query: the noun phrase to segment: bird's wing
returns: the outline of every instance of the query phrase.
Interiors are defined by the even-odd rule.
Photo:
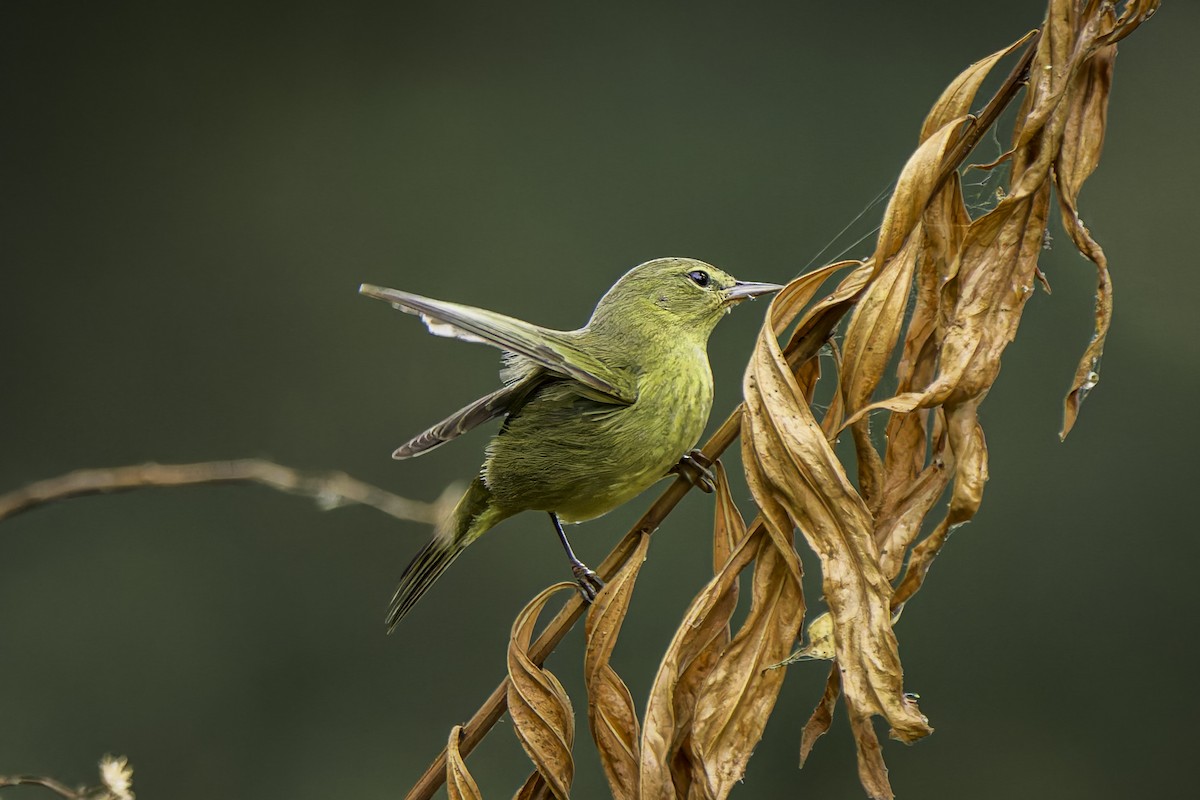
[[[442,421],[416,436],[395,450],[391,456],[395,459],[405,459],[424,454],[490,420],[508,413],[521,403],[528,393],[549,377],[544,370],[538,369],[536,374],[530,375],[522,380],[505,386],[473,402]]]
[[[585,352],[566,334],[483,309],[441,301],[392,289],[363,284],[359,289],[362,294],[387,302],[397,309],[420,316],[430,331],[436,335],[489,344],[525,357],[554,374],[572,379],[593,390],[587,394],[598,401],[618,404],[632,404],[637,396],[634,377],[627,372],[609,367],[597,358]]]

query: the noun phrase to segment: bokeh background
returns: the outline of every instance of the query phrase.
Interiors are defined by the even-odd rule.
[[[395,444],[495,385],[495,352],[428,336],[418,322],[355,294],[362,280],[476,304],[560,328],[582,324],[596,299],[627,267],[657,255],[699,256],[747,279],[789,280],[901,169],[928,106],[957,71],[1039,23],[1042,2],[854,3],[376,3],[6,4],[0,38],[3,108],[0,189],[0,490],[81,467],[261,456],[300,468],[338,469],[406,496],[426,500],[475,471],[487,436],[479,432],[416,463],[389,460]],[[1057,442],[1061,396],[1090,333],[1093,272],[1061,235],[1042,261],[1055,294],[1037,293],[984,411],[993,474],[978,520],[955,535],[899,626],[906,676],[937,732],[916,746],[884,745],[900,797],[1101,798],[1188,793],[1197,702],[1195,467],[1200,364],[1193,257],[1199,66],[1192,51],[1200,7],[1172,0],[1120,49],[1105,158],[1082,198],[1082,213],[1112,260],[1118,307],[1101,380],[1067,444]],[[510,621],[532,593],[567,574],[549,526],[534,516],[513,518],[474,546],[392,638],[383,636],[382,613],[401,569],[429,531],[360,507],[321,512],[309,501],[254,487],[197,487],[72,500],[0,524],[0,770],[94,782],[94,762],[106,751],[130,756],[140,797],[399,797],[500,678]],[[709,569],[710,499],[696,493],[656,535],[615,662],[640,702],[680,614]],[[799,732],[821,690],[823,665],[795,666],[737,796],[860,798],[848,728],[840,717],[803,772],[796,769]],[[713,336],[717,423],[737,404],[741,373],[765,305],[742,306]],[[578,797],[608,793],[585,731],[579,630],[550,662],[577,702]],[[487,797],[509,796],[529,769],[509,729],[498,727],[469,762]],[[581,557],[598,562],[653,494],[575,532]]]

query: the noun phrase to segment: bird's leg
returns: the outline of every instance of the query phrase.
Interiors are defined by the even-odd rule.
[[[589,604],[593,602],[604,583],[595,572],[582,563],[575,555],[568,540],[562,525],[555,512],[548,512],[567,556],[580,591],[585,601]]]
[[[716,480],[710,468],[713,462],[699,449],[693,449],[683,456],[678,463],[669,470],[669,474],[679,475],[706,493],[711,493],[715,490]]]

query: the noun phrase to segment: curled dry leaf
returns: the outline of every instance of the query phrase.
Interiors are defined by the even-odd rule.
[[[1059,181],[1067,197],[1068,229],[1083,235],[1087,231],[1074,225],[1074,200],[1082,181],[1094,168],[1103,136],[1104,110],[1108,92],[1111,52],[1103,44],[1124,37],[1157,7],[1156,0],[1129,3],[1123,16],[1114,22],[1111,4],[1088,4],[1085,18],[1071,0],[1053,0],[1030,72],[1030,88],[1015,126],[1010,191],[991,212],[972,222],[954,258],[952,272],[942,291],[945,338],[941,345],[938,376],[922,391],[906,392],[858,411],[859,415],[882,408],[900,412],[978,397],[994,383],[1003,349],[1014,336],[1023,306],[1031,292],[1045,229],[1052,166],[1059,166],[1071,177]]]
[[[447,745],[447,756],[446,781],[448,796],[448,800],[481,800],[481,794],[477,784],[467,769],[459,750],[459,740],[463,731],[463,725],[456,725],[451,730]]]
[[[836,648],[848,702],[887,719],[898,737],[910,742],[931,732],[925,719],[904,696],[898,649],[890,622],[891,587],[880,568],[870,511],[854,488],[800,393],[772,332],[777,313],[772,306],[772,321],[763,327],[746,376],[743,451],[750,486],[776,541],[790,544],[793,525],[799,527],[822,562],[824,594],[834,621]],[[786,304],[787,288],[780,294]]]
[[[848,268],[852,270],[831,293],[813,305],[796,326],[784,350],[789,364],[800,372],[807,362],[818,354],[820,350],[833,336],[834,330],[867,284],[874,270],[873,262],[852,260],[835,263],[798,277],[788,285],[789,291],[778,293],[771,303],[777,314],[777,335],[783,332],[826,279],[837,272]],[[816,386],[809,385],[807,398]]]
[[[860,782],[872,800],[893,800],[894,795],[887,776],[888,772],[882,754],[882,750],[873,726],[870,714],[865,712],[847,697],[850,726],[856,745],[858,771]]]
[[[787,536],[777,536],[769,524],[755,524],[737,552],[745,559],[753,544],[755,561],[751,609],[745,622],[705,677],[696,698],[691,734],[694,754],[692,783],[703,797],[724,798],[742,776],[751,753],[761,737],[784,676],[782,672],[768,669],[789,651],[803,621],[804,607],[800,563],[791,541],[790,527]],[[741,565],[735,553],[727,568]],[[794,301],[796,295],[789,291],[782,302]],[[810,288],[801,284],[794,292],[803,294]]]
[[[699,759],[693,734],[693,720],[699,692],[730,639],[729,620],[737,603],[739,575],[753,560],[763,529],[746,536],[746,527],[732,500],[725,468],[718,462],[714,467],[716,482],[716,520],[714,526],[714,577],[692,601],[661,662],[650,693],[642,736],[640,774],[640,797],[646,800],[670,800],[689,796]]]
[[[958,248],[951,246],[952,266],[942,288],[937,377],[921,391],[905,391],[874,406],[900,413],[943,405],[949,454],[945,461],[954,463],[954,487],[948,515],[931,535],[917,546],[895,600],[902,603],[916,591],[952,528],[972,518],[979,505],[987,475],[986,447],[976,410],[998,374],[1002,352],[1015,335],[1025,301],[1030,296],[1046,227],[1051,182],[1058,186],[1064,223],[1077,248],[1096,263],[1099,282],[1095,334],[1079,365],[1065,407],[1063,436],[1073,425],[1080,402],[1098,379],[1097,369],[1111,313],[1111,289],[1105,257],[1078,218],[1075,201],[1083,181],[1094,169],[1102,140],[1113,53],[1110,42],[1124,37],[1153,11],[1157,2],[1129,3],[1118,20],[1109,4],[1091,4],[1082,10],[1067,0],[1052,1],[1044,32],[1030,70],[1030,89],[1015,124],[1011,190],[992,211],[970,223]]]
[[[588,693],[589,724],[614,800],[636,800],[638,793],[639,751],[639,727],[635,708],[629,690],[610,664],[611,654],[629,606],[631,595],[650,540],[650,534],[643,532],[636,549],[624,566],[603,588],[589,610],[586,623],[586,642],[584,675]]]
[[[798,572],[798,559],[789,542],[788,552],[782,552],[774,538],[769,535],[747,537],[746,542],[757,542],[751,609],[742,627],[723,651],[702,684],[696,700],[692,732],[695,760],[692,783],[704,788],[701,796],[719,800],[725,797],[744,773],[746,765],[762,734],[785,675],[784,671],[768,669],[789,653],[803,619],[804,603]]]
[[[1079,190],[1098,164],[1106,126],[1108,98],[1110,93],[1116,54],[1116,44],[1104,44],[1077,74],[1070,94],[1063,144],[1054,165],[1055,186],[1063,225],[1076,248],[1096,265],[1097,287],[1093,336],[1079,362],[1064,402],[1063,424],[1059,436],[1065,439],[1077,419],[1080,405],[1099,380],[1100,361],[1112,316],[1112,285],[1105,254],[1079,217],[1077,202]],[[1101,41],[1116,29],[1114,13],[1102,14],[1100,37]]]
[[[851,319],[842,350],[841,382],[839,396],[844,413],[853,414],[868,403],[884,372],[892,350],[898,341],[920,249],[919,234],[904,241],[895,257],[889,260],[863,293]],[[850,426],[856,450],[860,491],[872,513],[878,512],[883,486],[883,461],[871,440],[869,417],[860,417]]]
[[[1157,8],[1155,0],[1127,2],[1118,18],[1112,4],[1053,0],[1030,62],[1028,91],[1014,126],[1013,148],[996,162],[1010,162],[1010,187],[992,210],[971,221],[956,174],[943,183],[936,178],[954,166],[946,160],[975,118],[967,118],[979,87],[994,65],[1029,37],[967,68],[943,93],[925,120],[919,147],[902,174],[884,216],[874,257],[804,315],[783,356],[775,339],[797,313],[787,290],[780,292],[747,373],[743,444],[748,479],[773,535],[780,540],[797,524],[820,557],[838,665],[803,736],[803,758],[827,726],[838,695],[844,692],[859,752],[860,778],[872,797],[892,796],[870,717],[880,713],[892,723],[894,735],[909,742],[930,730],[912,702],[901,692],[901,670],[890,617],[915,593],[950,532],[977,513],[988,476],[987,449],[977,410],[998,375],[1002,353],[1014,336],[1036,279],[1053,185],[1071,242],[1097,265],[1098,285],[1095,335],[1081,362],[1065,406],[1064,435],[1074,421],[1079,403],[1093,384],[1111,312],[1111,289],[1105,257],[1079,219],[1076,202],[1080,186],[1097,166],[1116,42]],[[839,303],[857,303],[846,332],[837,390],[855,446],[859,489],[852,486],[805,405],[815,379],[802,354],[788,352],[798,335],[820,328],[820,319]],[[878,402],[873,398],[900,342],[896,395]],[[921,541],[922,524],[950,485],[951,494],[945,518]],[[881,453],[868,426],[871,412],[890,411]],[[910,551],[907,570],[893,593],[892,585]]]
[[[513,624],[507,656],[509,681],[508,706],[514,729],[519,741],[554,797],[560,800],[567,800],[574,771],[574,764],[571,752],[574,738],[574,715],[569,698],[557,678],[548,670],[536,665],[527,653],[538,616],[551,597],[559,591],[576,591],[575,583],[561,582],[542,590],[520,613]]]
[[[918,140],[923,142],[930,138],[935,132],[953,120],[971,112],[977,92],[985,79],[1000,60],[1015,52],[1037,34],[1037,30],[1031,31],[1011,45],[990,55],[971,65],[952,81],[934,104],[925,120]]]
[[[921,145],[905,165],[884,215],[879,240],[872,262],[875,266],[870,282],[863,290],[846,331],[838,393],[845,414],[852,416],[850,426],[855,446],[858,466],[859,490],[873,515],[882,506],[885,476],[883,460],[871,440],[870,417],[856,413],[870,402],[900,337],[918,263],[925,250],[923,216],[939,188],[937,181],[950,149],[961,133],[965,110],[991,65],[1007,51],[1003,51],[972,67],[952,84],[926,121],[927,129],[934,120],[958,110],[960,116],[952,117],[934,131],[923,131]]]
[[[713,574],[718,574],[729,560],[740,542],[746,536],[747,530],[745,522],[733,499],[726,470],[722,462],[718,461],[713,465],[713,471],[716,482],[713,542]],[[728,634],[724,639],[728,642]]]
[[[539,772],[534,770],[514,795],[513,800],[549,800],[552,796],[550,790]]]
[[[697,696],[703,683],[731,638],[730,628],[727,622],[690,662],[679,679],[675,691],[675,702],[678,710],[675,753],[671,763],[671,773],[678,797],[685,798],[692,794],[693,776],[697,770],[697,756],[690,723]],[[716,496],[713,537],[713,574],[718,574],[730,560],[739,543],[745,538],[747,531],[746,525],[733,500],[724,466],[719,460],[713,467],[716,480]],[[729,604],[736,605],[739,589],[738,582],[731,584]]]
[[[836,663],[831,668],[822,696],[802,731],[799,759],[799,765],[803,767],[817,739],[826,733],[831,725],[833,712],[836,706],[837,699],[840,695],[840,672]]]

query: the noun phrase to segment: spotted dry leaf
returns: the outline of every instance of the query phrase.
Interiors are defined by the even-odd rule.
[[[463,725],[455,725],[450,732],[446,750],[447,755],[446,780],[448,800],[481,800],[481,794],[477,784],[467,769],[459,750],[459,740],[463,732]]]
[[[636,711],[629,690],[610,664],[611,655],[628,609],[633,589],[650,541],[650,534],[643,532],[636,548],[624,566],[603,588],[588,611],[585,630],[586,642],[584,675],[588,693],[589,724],[614,800],[636,800],[638,793],[639,751],[639,727]]]
[[[517,738],[554,797],[560,800],[567,800],[574,771],[574,764],[571,752],[574,738],[574,717],[570,700],[557,678],[546,669],[535,664],[527,653],[537,619],[545,605],[554,594],[561,591],[576,591],[575,583],[561,582],[548,587],[527,604],[514,621],[507,653],[509,685],[507,696],[509,711]]]

